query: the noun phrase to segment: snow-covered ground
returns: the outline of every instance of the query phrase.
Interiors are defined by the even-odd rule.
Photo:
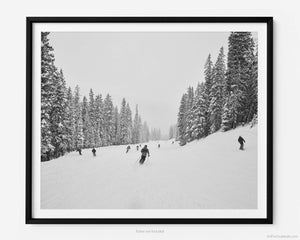
[[[126,146],[114,146],[97,148],[97,157],[92,156],[91,149],[84,149],[81,157],[77,152],[73,152],[61,158],[41,163],[41,207],[45,209],[196,209],[246,209],[257,208],[257,127],[251,128],[245,126],[224,133],[220,132],[211,135],[204,139],[192,142],[181,148],[176,141],[174,145],[171,141],[160,141],[161,149],[157,147],[158,142],[147,143],[150,151],[150,156],[142,166],[137,163],[141,153],[132,144],[130,152],[126,154]],[[245,151],[239,150],[237,139],[240,134],[246,140]]]

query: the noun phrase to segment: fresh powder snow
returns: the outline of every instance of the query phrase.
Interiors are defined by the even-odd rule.
[[[251,128],[247,125],[227,132],[217,132],[205,138],[191,142],[183,146],[179,146],[178,142],[172,143],[173,139],[166,141],[153,141],[141,145],[147,144],[151,155],[142,166],[138,163],[141,147],[137,152],[136,145],[131,145],[131,150],[126,154],[126,145],[99,147],[94,158],[91,149],[82,149],[82,156],[76,152],[72,152],[62,157],[46,162],[41,162],[41,209],[48,209],[252,209],[257,208],[257,126]],[[240,135],[246,140],[245,151],[239,150],[239,144],[237,140]]]

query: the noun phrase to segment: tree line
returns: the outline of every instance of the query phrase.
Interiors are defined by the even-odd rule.
[[[228,46],[227,65],[226,63],[223,46],[220,48],[218,56],[214,65],[209,54],[204,67],[204,71],[205,81],[197,84],[195,91],[193,87],[189,86],[186,93],[183,94],[180,103],[177,122],[177,138],[180,142],[180,145],[184,145],[188,142],[205,137],[210,134],[220,130],[225,131],[236,128],[239,125],[248,123],[254,119],[257,120],[257,107],[258,103],[257,99],[258,61],[258,51],[252,36],[251,32],[232,32],[228,39]],[[170,130],[170,136],[175,136],[173,132]]]
[[[45,161],[62,156],[68,152],[83,148],[88,148],[113,145],[128,144],[134,144],[144,142],[148,142],[150,138],[158,138],[158,130],[153,130],[152,137],[147,122],[143,122],[136,105],[134,119],[132,113],[129,103],[123,98],[120,109],[113,104],[112,97],[108,94],[103,98],[101,94],[94,95],[94,90],[90,89],[89,96],[81,98],[78,84],[74,90],[67,86],[62,70],[59,70],[54,63],[55,59],[53,47],[49,44],[48,32],[42,32],[41,37],[41,135],[41,161]]]

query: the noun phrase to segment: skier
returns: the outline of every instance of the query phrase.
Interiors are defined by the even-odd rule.
[[[137,152],[139,149],[139,145],[136,146]]]
[[[129,145],[128,145],[126,149],[126,153],[129,153],[127,152],[131,149]]]
[[[172,141],[172,144],[174,144],[174,141]]]
[[[79,147],[77,150],[79,153],[79,155],[82,155],[81,150]]]
[[[244,144],[246,141],[240,136],[239,135],[238,141],[240,144],[240,148],[238,149],[243,150],[244,150]]]
[[[160,144],[158,144],[158,148],[160,148]]]
[[[92,150],[93,156],[96,156],[96,149],[94,147]]]
[[[141,158],[139,162],[141,163],[139,164],[143,164],[146,159],[147,154],[149,158],[150,157],[149,148],[148,150],[147,145],[146,145],[142,148],[141,153],[142,153]]]

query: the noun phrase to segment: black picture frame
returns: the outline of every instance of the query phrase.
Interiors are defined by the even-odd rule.
[[[25,220],[26,224],[272,224],[273,222],[273,17],[27,17],[26,34],[26,213]],[[32,212],[33,208],[32,187],[33,169],[32,148],[34,147],[32,143],[33,139],[33,116],[32,118],[33,111],[32,107],[33,101],[33,63],[32,65],[33,56],[32,52],[33,46],[32,38],[33,30],[34,23],[265,23],[267,26],[267,120],[267,147],[267,171],[266,175],[267,181],[267,199],[266,218],[205,218],[198,219],[192,218],[183,219],[167,218],[121,218],[117,219],[105,218],[100,219],[90,218],[34,218]]]

